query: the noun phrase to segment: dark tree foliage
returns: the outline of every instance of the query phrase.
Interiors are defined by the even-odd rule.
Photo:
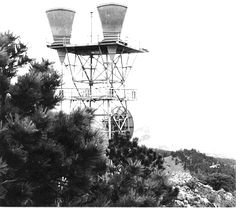
[[[49,136],[55,139],[58,144],[63,147],[64,157],[65,158],[62,164],[61,173],[64,178],[66,178],[66,184],[62,191],[61,196],[63,200],[62,205],[66,206],[75,204],[76,202],[81,204],[81,200],[85,198],[88,194],[92,185],[92,184],[96,182],[98,177],[103,174],[106,169],[106,162],[105,153],[102,144],[100,143],[102,140],[100,132],[91,128],[94,118],[92,109],[86,109],[84,110],[78,110],[74,112],[68,116],[60,112],[54,119],[52,127],[49,132]]]
[[[88,109],[82,110],[78,109],[69,115],[62,113],[56,113],[50,112],[57,104],[62,99],[56,95],[56,90],[60,85],[60,81],[59,76],[53,68],[49,61],[43,59],[41,63],[34,62],[27,57],[26,52],[26,47],[18,39],[10,33],[0,34],[0,206],[69,206],[75,202],[86,198],[92,185],[98,180],[98,176],[103,174],[106,167],[105,152],[101,143],[102,139],[100,133],[92,128],[94,118],[92,110]],[[25,75],[19,76],[15,84],[12,81],[20,67],[27,64],[29,71]]]
[[[138,143],[138,138],[134,138],[131,142],[131,139],[128,133],[126,135],[122,134],[115,133],[112,139],[110,140],[109,141],[109,145],[107,151],[107,155],[108,157],[114,164],[116,166],[120,164],[126,165],[130,159],[133,161],[139,160],[143,166],[151,168],[154,168],[163,169],[163,157],[159,154],[157,154],[155,150],[150,148],[148,148],[145,146],[139,146]]]
[[[33,121],[29,117],[21,118],[18,116],[7,118],[7,122],[1,132],[0,145],[0,154],[3,162],[0,163],[2,169],[3,177],[2,186],[5,191],[5,197],[0,202],[1,205],[8,206],[24,206],[28,205],[35,206],[51,206],[60,205],[67,206],[88,194],[92,184],[96,181],[99,174],[102,174],[106,167],[103,146],[98,142],[100,137],[99,132],[92,130],[91,125],[93,118],[91,110],[78,110],[70,115],[59,113],[55,115],[39,109],[37,112],[37,116],[41,115],[40,119]]]
[[[233,192],[236,188],[236,182],[234,178],[232,176],[224,174],[218,173],[212,173],[214,174],[210,174],[206,177],[205,182],[206,183],[213,187],[214,190],[218,190],[223,189],[228,192]]]
[[[19,69],[32,61],[27,55],[26,53],[27,49],[26,45],[23,44],[18,37],[9,32],[5,33],[0,33],[0,120],[4,121],[5,120],[5,116],[9,110],[9,105],[8,101],[9,101],[11,95],[10,94],[11,82],[12,78],[14,78],[16,74]]]
[[[137,138],[131,140],[129,134],[126,135],[122,134],[114,134],[112,139],[109,142],[107,150],[107,155],[110,160],[106,174],[101,177],[99,181],[95,184],[91,190],[92,192],[90,200],[86,205],[89,206],[113,206],[118,207],[123,206],[127,207],[152,206],[170,205],[178,193],[177,189],[172,190],[172,188],[166,184],[166,179],[163,173],[163,160],[161,155],[157,155],[155,151],[144,146],[139,147]]]
[[[30,67],[29,73],[18,78],[18,82],[10,88],[11,100],[11,104],[17,108],[17,113],[21,114],[24,116],[32,115],[37,107],[42,106],[40,107],[50,109],[54,108],[57,103],[61,100],[60,96],[55,95],[55,91],[58,86],[60,86],[60,78],[58,74],[51,67],[51,63],[47,60],[43,60],[41,63],[33,62]]]

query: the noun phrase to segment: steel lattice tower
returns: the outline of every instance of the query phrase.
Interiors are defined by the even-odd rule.
[[[126,6],[118,4],[104,4],[97,7],[102,25],[104,39],[96,44],[78,45],[70,44],[70,39],[75,11],[61,8],[57,9],[47,10],[47,14],[53,36],[54,42],[47,46],[57,51],[61,63],[64,69],[64,73],[70,73],[71,79],[73,84],[73,88],[62,88],[61,91],[63,94],[64,98],[82,107],[89,107],[95,109],[95,115],[100,126],[108,132],[108,137],[111,138],[112,133],[116,131],[125,133],[129,131],[132,137],[134,125],[132,114],[128,111],[128,102],[136,99],[136,90],[132,89],[127,89],[125,84],[129,73],[132,68],[134,57],[139,53],[148,52],[144,49],[138,49],[131,47],[125,42],[120,40],[120,36],[123,23],[127,8]]]

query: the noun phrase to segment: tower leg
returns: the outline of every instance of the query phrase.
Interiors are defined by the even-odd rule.
[[[108,99],[107,103],[108,113],[108,140],[110,140],[112,136],[112,132],[111,121],[111,111],[110,102]]]

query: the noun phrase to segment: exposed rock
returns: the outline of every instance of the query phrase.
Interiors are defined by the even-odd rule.
[[[171,206],[180,207],[217,207],[236,206],[236,198],[232,193],[227,192],[223,189],[216,191],[210,186],[202,183],[196,178],[191,175],[189,171],[185,171],[183,167],[182,167],[180,163],[174,164],[177,162],[173,162],[170,157],[167,158],[168,166],[166,172],[167,180],[167,184],[171,185],[179,190],[179,192],[176,198]]]
[[[232,200],[233,196],[231,193],[228,192],[224,194],[226,200]]]
[[[185,202],[183,203],[187,205],[188,203],[188,201],[187,200],[182,201]]]
[[[192,178],[191,174],[188,172],[174,171],[176,172],[172,172],[169,176],[170,176],[168,182],[171,185],[182,185],[188,183]]]
[[[183,192],[185,191],[180,189],[179,193],[177,197],[178,200],[182,200],[182,201],[186,199],[186,192]]]
[[[175,206],[178,207],[184,207],[184,202],[183,202],[179,200],[175,200],[174,203]]]
[[[235,200],[232,194],[222,189],[218,191],[213,190],[212,186],[202,184],[198,179],[191,177],[191,180],[186,180],[189,182],[182,183],[184,182],[180,182],[180,178],[182,178],[181,174],[179,172],[172,178],[171,183],[177,185],[174,187],[179,189],[179,192],[174,202],[173,206],[180,207],[221,207],[229,204],[231,200]],[[172,174],[170,177],[173,176]]]
[[[206,198],[201,198],[200,201],[202,204],[206,204],[206,205],[210,203],[208,199]]]

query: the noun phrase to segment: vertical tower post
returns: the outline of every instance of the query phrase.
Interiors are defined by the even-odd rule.
[[[92,93],[93,79],[93,56],[91,53],[90,58],[90,76],[89,87],[90,87],[89,91],[90,97],[89,106],[91,109],[92,105]]]
[[[91,20],[91,26],[90,24],[91,28],[91,33],[90,38],[91,38],[90,42],[92,45],[93,37],[93,12],[90,12]]]

